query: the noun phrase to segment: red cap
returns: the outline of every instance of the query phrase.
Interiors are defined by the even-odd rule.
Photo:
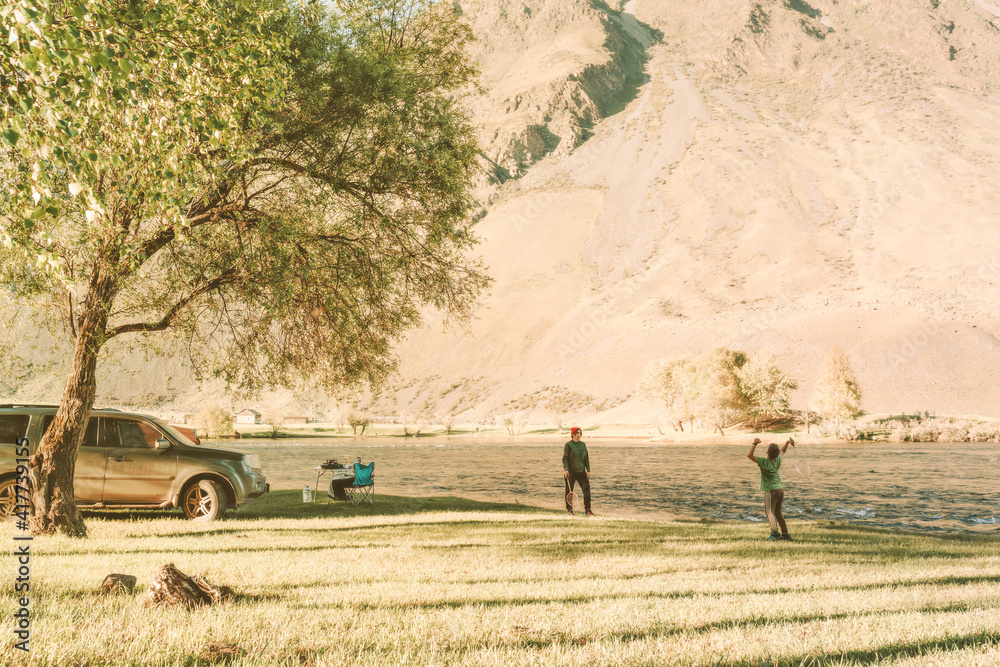
[[[578,427],[572,427],[571,432],[571,436],[574,435],[579,432],[582,436],[582,429]]]

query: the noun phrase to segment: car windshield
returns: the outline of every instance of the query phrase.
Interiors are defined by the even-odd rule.
[[[197,446],[189,438],[165,422],[159,419],[153,418],[152,421],[162,430],[183,444],[186,444],[192,446]]]

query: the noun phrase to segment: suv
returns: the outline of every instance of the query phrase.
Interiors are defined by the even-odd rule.
[[[187,518],[198,521],[209,521],[221,518],[227,510],[241,506],[269,490],[258,456],[196,446],[176,429],[153,417],[110,409],[94,409],[75,464],[74,489],[77,506],[96,508],[181,508]],[[0,404],[0,515],[10,516],[16,509],[16,468],[15,441],[27,436],[32,453],[54,417],[58,406]]]

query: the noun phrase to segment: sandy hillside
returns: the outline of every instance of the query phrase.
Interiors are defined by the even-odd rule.
[[[519,108],[557,109],[548,128],[556,135],[568,119],[587,129],[582,144],[575,129],[561,135],[575,149],[549,152],[517,179],[504,182],[479,230],[496,285],[491,297],[468,330],[443,332],[433,323],[400,350],[408,384],[397,402],[445,412],[466,393],[490,396],[480,409],[545,411],[545,406],[575,401],[606,409],[630,396],[647,361],[721,344],[745,350],[772,349],[800,382],[797,407],[807,404],[824,353],[834,343],[849,351],[871,412],[924,409],[977,414],[996,413],[1000,351],[997,346],[1000,198],[993,175],[1000,172],[1000,19],[989,3],[943,2],[636,1],[619,13],[598,11],[586,2],[485,3],[488,25],[504,15],[503,29],[486,33],[479,46],[486,75],[503,77],[481,104],[489,156],[509,155],[513,128],[523,120],[518,110],[503,117],[502,94],[522,95]],[[556,104],[568,66],[580,88],[605,96],[603,119],[588,127],[589,116]],[[608,419],[646,419],[654,410],[630,398],[604,416]],[[550,35],[526,47],[506,34]],[[617,72],[621,87],[587,76]],[[473,18],[478,3],[461,3]],[[597,21],[607,37],[594,35]]]
[[[996,415],[999,403],[1000,234],[1000,81],[1000,5],[984,0],[699,0],[637,0],[626,4],[568,0],[467,0],[454,3],[474,28],[486,93],[472,102],[482,132],[484,167],[481,189],[489,210],[478,226],[482,254],[496,283],[473,323],[445,329],[434,315],[400,347],[401,379],[369,406],[373,412],[482,415],[520,411],[540,419],[553,410],[601,415],[603,421],[647,421],[656,410],[630,397],[649,360],[724,344],[751,353],[770,348],[801,384],[793,407],[806,407],[825,351],[834,343],[849,351],[870,412],[918,410]],[[180,368],[162,366],[156,383],[135,358],[105,369],[101,397],[125,401],[140,395],[183,408],[199,400]],[[52,382],[36,372],[32,393],[50,391]]]

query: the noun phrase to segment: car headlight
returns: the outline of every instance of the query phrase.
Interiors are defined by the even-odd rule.
[[[259,456],[254,454],[246,455],[243,456],[243,466],[249,471],[262,471],[261,462]]]

